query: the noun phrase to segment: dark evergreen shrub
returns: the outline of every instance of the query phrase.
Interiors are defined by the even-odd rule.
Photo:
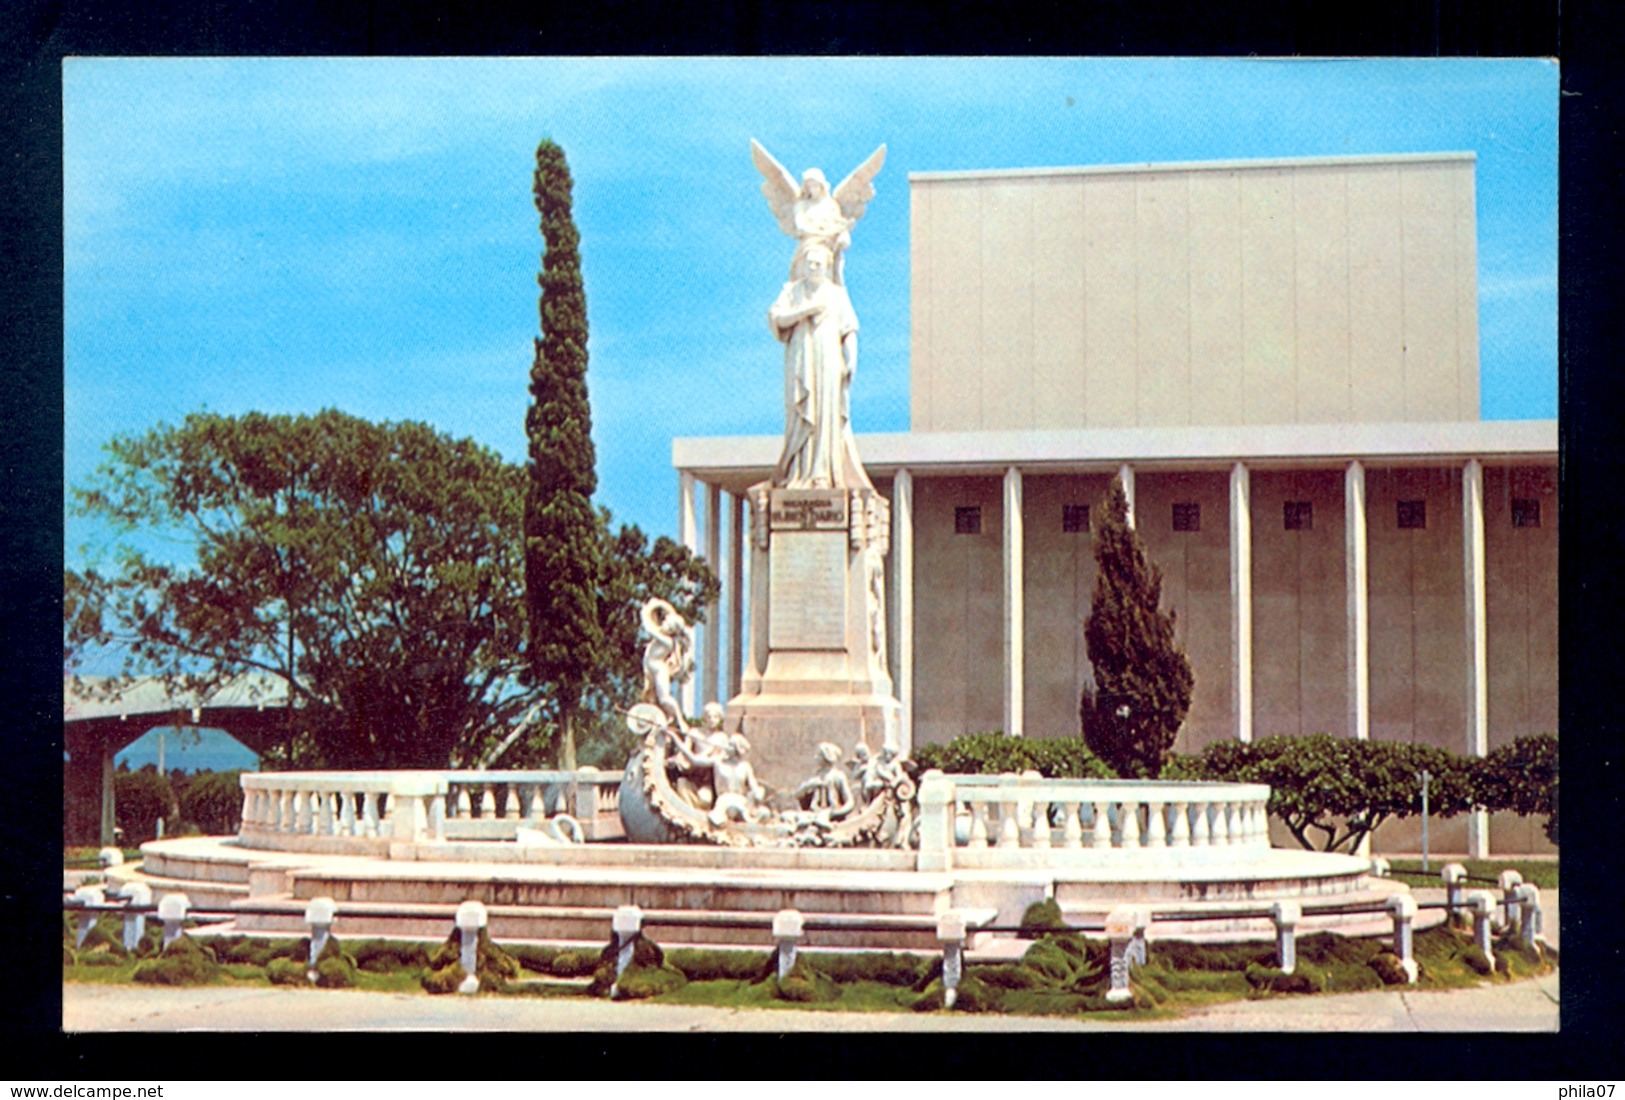
[[[130,843],[138,844],[156,837],[156,821],[161,817],[172,830],[179,820],[175,794],[168,778],[158,774],[155,768],[148,766],[134,772],[120,772],[115,775],[115,802],[118,822]]]
[[[1550,734],[1521,737],[1488,753],[1474,768],[1473,783],[1475,799],[1488,810],[1547,816],[1545,831],[1552,843],[1558,844],[1558,739]]]
[[[214,980],[221,970],[208,948],[183,933],[157,957],[140,963],[134,972],[133,979],[138,982],[180,986],[206,984]]]
[[[204,834],[214,836],[235,835],[239,828],[243,796],[239,781],[242,773],[239,769],[220,772],[204,771],[192,775],[180,790],[179,809],[181,817],[193,824]]]
[[[1055,738],[1009,737],[996,731],[963,735],[945,744],[918,745],[912,755],[920,768],[936,768],[950,774],[998,774],[1009,772],[1037,771],[1046,778],[1113,778],[1115,773],[1088,749],[1081,738]]]
[[[1083,630],[1094,684],[1079,701],[1082,735],[1089,748],[1119,776],[1126,778],[1159,778],[1190,707],[1194,681],[1190,664],[1176,637],[1174,614],[1160,608],[1162,577],[1135,530],[1127,524],[1127,500],[1120,480],[1113,478],[1092,533],[1097,573],[1092,605]]]

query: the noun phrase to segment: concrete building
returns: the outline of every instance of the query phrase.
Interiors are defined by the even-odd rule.
[[[894,511],[889,601],[892,670],[913,744],[994,728],[1025,736],[1075,736],[1087,663],[1082,634],[1095,578],[1087,512],[1120,475],[1196,674],[1195,699],[1176,749],[1192,752],[1217,739],[1325,732],[1483,753],[1520,735],[1557,731],[1557,423],[1480,420],[1474,155],[1436,154],[911,175],[911,433],[860,435],[860,455]],[[675,439],[682,538],[718,565],[729,638],[740,638],[744,491],[769,476],[782,441],[776,437]],[[705,643],[699,692],[712,699],[732,694],[742,665],[737,640],[722,654],[715,629]],[[1487,852],[1492,823],[1461,818],[1435,825],[1434,848]],[[1509,818],[1493,822],[1495,851],[1549,850],[1536,821]],[[1377,837],[1388,851],[1414,847],[1415,822],[1398,822]]]

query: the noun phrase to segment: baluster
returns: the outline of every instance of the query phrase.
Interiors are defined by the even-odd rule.
[[[1168,842],[1171,847],[1180,848],[1187,847],[1191,844],[1189,814],[1189,803],[1182,801],[1172,803],[1172,829],[1170,833]]]
[[[294,793],[294,812],[295,816],[294,831],[302,835],[310,832],[311,818],[311,810],[308,791],[300,790]]]
[[[460,820],[470,819],[473,815],[473,808],[468,784],[459,783],[456,788],[456,810],[454,816]]]
[[[981,802],[972,802],[970,806],[971,814],[971,824],[967,848],[988,848],[988,826],[986,804]]]
[[[481,788],[481,795],[479,817],[487,819],[496,818],[496,802],[492,783],[482,783]]]
[[[521,819],[528,821],[533,819],[536,800],[536,784],[522,783],[517,785],[518,811]]]
[[[1082,844],[1082,831],[1080,817],[1080,803],[1073,801],[1067,801],[1059,803],[1062,813],[1062,846],[1071,849],[1081,848]]]
[[[1113,845],[1112,829],[1109,812],[1109,804],[1104,802],[1097,802],[1092,804],[1093,814],[1093,827],[1092,848],[1097,849],[1110,849]]]
[[[1192,823],[1191,842],[1192,847],[1206,847],[1210,845],[1211,839],[1209,820],[1209,809],[1211,804],[1206,799],[1192,803],[1194,814]]]
[[[339,793],[340,802],[339,809],[339,834],[348,837],[357,835],[356,822],[356,793],[348,789]]]
[[[315,815],[314,830],[317,835],[333,835],[333,815],[331,801],[332,796],[330,792],[313,792],[312,797],[315,802]]]
[[[1047,849],[1052,846],[1052,827],[1050,813],[1052,803],[1046,800],[1033,802],[1033,821],[1032,846],[1036,848]]]
[[[1021,847],[1020,829],[1021,805],[1013,791],[1007,790],[1001,793],[998,806],[999,820],[999,830],[996,847],[1004,849]]]
[[[1122,848],[1138,848],[1141,844],[1141,833],[1139,821],[1139,803],[1135,801],[1125,801],[1120,806],[1119,818],[1122,836]]]
[[[433,840],[438,841],[445,839],[445,800],[443,796],[431,796],[426,801],[426,808],[428,837]]]
[[[1147,846],[1154,848],[1162,848],[1167,846],[1166,823],[1163,804],[1159,802],[1149,802],[1147,806],[1148,814],[1148,829]]]
[[[368,837],[376,837],[379,832],[379,818],[376,792],[363,791],[361,795],[363,815],[363,834]]]
[[[1229,846],[1237,846],[1241,840],[1241,831],[1239,817],[1240,808],[1235,801],[1226,801],[1223,806],[1224,818],[1224,845]]]

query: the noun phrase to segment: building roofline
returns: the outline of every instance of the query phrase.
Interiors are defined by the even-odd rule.
[[[885,476],[902,467],[922,476],[999,472],[1013,465],[1033,474],[1114,468],[1123,462],[1151,468],[1223,468],[1235,462],[1295,466],[1320,465],[1358,460],[1376,465],[1466,460],[1556,462],[1558,451],[1557,420],[1488,421],[1163,427],[1059,430],[880,433],[858,435],[858,450],[869,472]],[[729,481],[770,474],[782,446],[782,436],[680,437],[672,440],[672,465],[705,481]]]
[[[1371,154],[1290,158],[1239,159],[1189,162],[1154,162],[1102,165],[909,172],[909,183],[949,182],[1003,179],[1041,178],[1066,176],[1230,170],[1355,166],[1400,163],[1416,163],[1476,161],[1476,153],[1471,151]]]

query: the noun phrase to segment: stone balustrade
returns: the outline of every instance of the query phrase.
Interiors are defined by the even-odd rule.
[[[1232,853],[1269,847],[1267,819],[1268,785],[1258,784],[1058,779],[1045,779],[1034,774],[987,776],[947,775],[934,770],[921,777],[919,869],[1022,867],[1041,859],[1046,865],[1107,859],[1179,858],[1181,853],[1205,849],[1226,849]]]
[[[607,839],[621,834],[618,807],[620,775],[585,767],[576,771],[417,771],[248,773],[240,778],[244,798],[239,838],[246,846],[276,850],[375,855],[388,855],[391,845],[467,840],[513,840],[518,826],[538,824],[561,812],[576,818],[586,839]]]

